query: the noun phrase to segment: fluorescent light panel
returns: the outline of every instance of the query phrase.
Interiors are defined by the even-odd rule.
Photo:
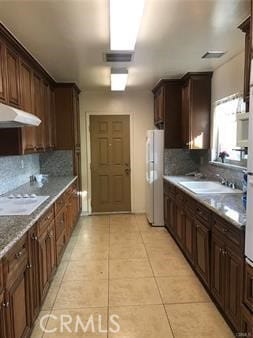
[[[111,72],[111,90],[114,91],[123,91],[125,90],[128,78],[128,73],[127,69],[112,69]]]
[[[143,15],[144,3],[145,0],[110,0],[110,50],[120,50],[122,51],[127,50],[129,51],[134,50],[138,32],[142,16]]]

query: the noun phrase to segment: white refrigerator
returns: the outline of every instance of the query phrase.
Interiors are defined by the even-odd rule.
[[[248,181],[247,202],[247,219],[246,226],[245,245],[246,245],[245,249],[246,259],[248,263],[253,266],[253,67],[253,61],[251,67],[252,71],[251,75],[250,98],[250,102],[249,133],[249,139],[248,146],[249,144],[248,155]]]
[[[163,169],[164,141],[164,130],[148,130],[146,138],[146,212],[147,218],[150,224],[154,226],[164,226],[163,188]]]

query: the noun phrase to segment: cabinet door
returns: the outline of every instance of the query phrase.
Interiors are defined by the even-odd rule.
[[[210,230],[204,225],[201,222],[197,221],[195,223],[196,239],[195,237],[196,242],[195,253],[195,267],[197,272],[205,283],[209,286],[210,268],[210,251],[209,247],[210,243]]]
[[[213,235],[212,237],[211,248],[211,291],[217,302],[224,308],[225,302],[225,259],[224,252],[225,245],[223,241],[217,236]]]
[[[190,137],[189,125],[190,107],[189,103],[190,97],[190,85],[189,81],[183,86],[182,91],[182,144],[183,148],[187,148],[189,147]]]
[[[194,230],[195,232],[194,221],[193,216],[187,213],[185,215],[185,252],[188,258],[193,262],[194,260]]]
[[[49,226],[48,231],[48,235],[46,239],[46,243],[47,259],[47,266],[48,276],[48,280],[52,280],[51,279],[56,269],[56,255],[55,236],[55,229],[54,220]]]
[[[39,240],[38,238],[39,250],[39,278],[40,284],[39,282],[40,292],[40,298],[41,302],[43,302],[47,293],[49,287],[48,268],[47,246],[48,235],[48,231],[44,231],[44,233],[40,235]]]
[[[242,258],[238,256],[231,250],[227,248],[225,253],[226,257],[226,288],[225,307],[225,311],[227,315],[236,328],[240,328],[241,305],[242,301],[242,286],[243,266],[243,262]]]
[[[20,274],[16,278],[14,282],[6,291],[6,303],[8,306],[6,317],[6,336],[9,338],[24,338],[29,337],[30,331],[30,325],[31,325],[29,317],[30,310],[29,293],[29,273],[25,265],[24,268]]]
[[[157,90],[157,91],[154,98],[154,121],[155,125],[158,125],[164,122],[164,118],[165,102],[165,89],[166,88],[162,87]]]
[[[253,267],[246,263],[245,264],[245,268],[244,285],[244,302],[247,307],[253,312]]]
[[[51,112],[50,107],[51,109],[50,94],[50,88],[48,83],[44,81],[41,81],[42,99],[42,106],[44,122],[44,134],[45,148],[50,150],[51,146]]]
[[[56,147],[56,131],[55,114],[55,92],[53,88],[50,88],[50,123],[51,125],[49,129],[49,138],[50,148],[53,149]]]
[[[74,126],[74,132],[75,144],[75,148],[80,148],[80,119],[79,102],[79,97],[78,93],[74,90],[73,97],[73,108]]]
[[[21,99],[21,106],[24,111],[29,113],[33,113],[33,77],[32,70],[22,59],[20,62],[20,77]],[[23,153],[31,153],[36,151],[36,140],[35,127],[26,127],[22,129]]]
[[[242,309],[241,318],[241,326],[240,333],[242,333],[244,337],[253,337],[253,323],[252,314],[247,308],[242,305],[241,311]]]
[[[169,225],[169,209],[168,211],[169,207],[169,196],[166,194],[164,194],[164,218],[165,226],[168,227]]]
[[[184,247],[185,243],[185,215],[182,209],[182,206],[180,205],[176,207],[176,232],[178,240],[181,246]]]
[[[19,63],[19,59],[18,54],[8,47],[7,47],[6,51],[7,59],[7,75],[8,95],[8,104],[19,108],[20,106],[20,84],[19,86],[20,80]]]
[[[45,147],[45,138],[44,123],[45,123],[43,114],[42,99],[42,94],[41,79],[38,75],[34,73],[33,79],[34,85],[34,114],[41,119],[41,124],[35,129],[36,131],[36,147],[38,151],[44,151]]]
[[[4,297],[3,293],[0,293],[0,337],[2,338],[6,338],[5,331],[5,310]]]
[[[0,39],[0,102],[6,103],[7,101],[7,93],[6,89],[7,87],[6,80],[7,76],[6,69],[6,49],[4,44]]]
[[[38,250],[38,245],[37,230],[35,225],[29,232],[29,264],[30,270],[29,268],[30,290],[30,303],[31,317],[31,321],[34,322],[34,321],[38,315],[40,310],[40,304],[39,283],[39,271]]]

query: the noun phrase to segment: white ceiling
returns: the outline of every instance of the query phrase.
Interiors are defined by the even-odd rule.
[[[158,80],[163,77],[178,77],[189,71],[205,71],[214,69],[242,51],[244,47],[244,34],[236,28],[250,14],[250,0],[146,0],[144,13],[136,45],[134,60],[129,66],[129,72],[128,89],[151,89]],[[77,0],[22,1],[0,1],[0,19],[7,27],[39,61],[57,81],[76,81],[82,90],[97,90],[109,88],[110,82],[110,68],[103,60],[103,52],[109,49],[109,0]],[[219,60],[204,60],[200,57],[208,50],[224,50],[228,53]]]

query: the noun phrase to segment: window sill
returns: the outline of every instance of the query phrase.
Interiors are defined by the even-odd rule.
[[[210,161],[209,164],[215,166],[229,169],[237,171],[240,171],[247,170],[247,167],[242,166],[229,163],[224,163],[216,161]]]

